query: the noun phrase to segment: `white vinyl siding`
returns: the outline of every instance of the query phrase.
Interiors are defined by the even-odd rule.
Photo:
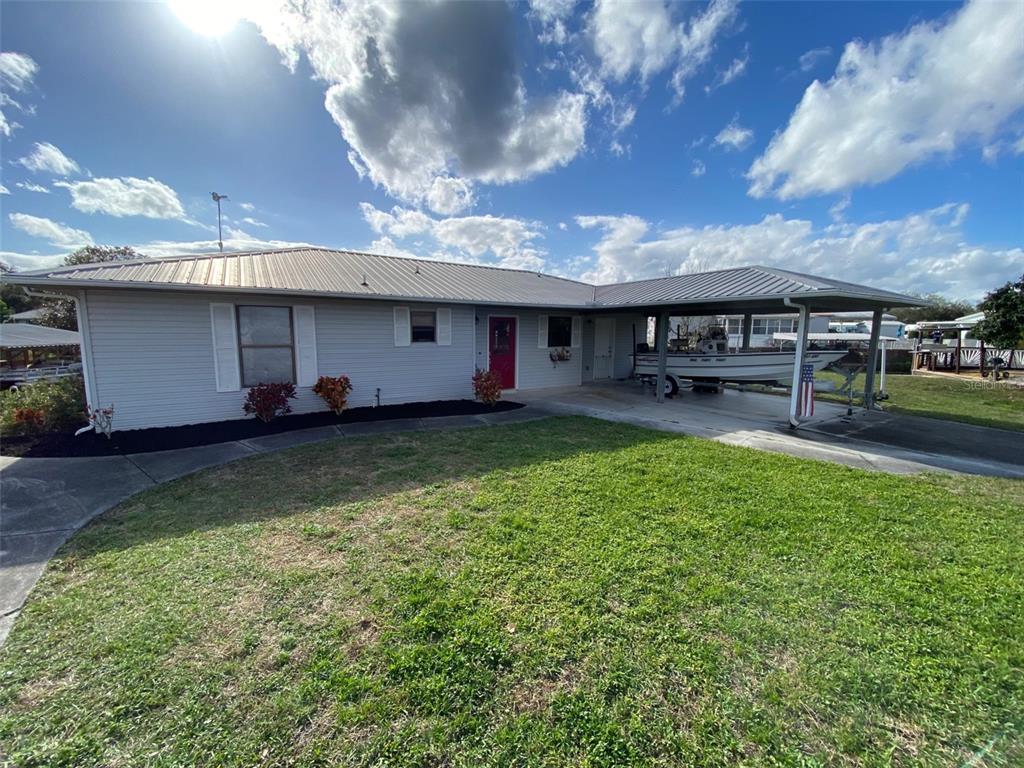
[[[246,390],[218,391],[210,303],[230,305],[254,303],[258,300],[231,295],[144,290],[92,290],[87,290],[97,402],[115,406],[114,430],[177,425],[246,417],[241,409]],[[451,345],[421,344],[395,348],[395,305],[390,302],[324,299],[306,304],[313,309],[316,375],[349,375],[354,388],[349,398],[350,407],[372,406],[379,386],[381,404],[471,398],[475,326],[472,306],[451,307]],[[306,385],[299,384],[292,406],[295,413],[325,410],[325,403]],[[259,305],[292,306],[286,297],[258,296]],[[237,330],[231,347],[237,355]],[[303,357],[301,339],[297,356]]]

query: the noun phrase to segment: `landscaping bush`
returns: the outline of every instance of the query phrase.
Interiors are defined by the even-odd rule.
[[[502,392],[502,388],[499,376],[495,371],[477,369],[472,379],[473,388],[476,399],[487,405],[493,405],[500,400]]]
[[[333,412],[340,416],[347,406],[347,398],[353,387],[348,376],[342,375],[337,377],[321,376],[313,388],[313,392],[319,395]]]
[[[25,435],[76,428],[86,423],[84,385],[81,377],[66,377],[61,379],[35,382],[0,392],[0,429],[6,435]]]
[[[287,414],[291,412],[291,407],[287,400],[296,398],[295,385],[291,383],[273,383],[267,384],[261,383],[249,388],[243,409],[246,414],[255,414],[262,422],[269,422],[278,416]]]

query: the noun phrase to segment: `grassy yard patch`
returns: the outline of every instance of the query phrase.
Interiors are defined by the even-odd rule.
[[[17,766],[346,765],[1013,765],[1024,761],[1024,632],[1024,483],[994,479],[893,477],[581,418],[561,418],[514,426],[330,442],[248,459],[155,488],[114,509],[69,541],[37,588],[0,655],[0,752]]]
[[[886,386],[890,399],[881,403],[885,409],[916,415],[950,420],[1005,429],[1024,430],[1024,390],[1003,383],[995,384],[982,380],[957,380],[952,378],[903,375],[886,375]],[[837,385],[843,383],[843,377],[824,370],[815,374],[816,378],[835,381]],[[846,397],[831,393],[818,392],[816,398],[846,403]],[[856,378],[854,388],[855,402],[860,402],[857,392],[863,393],[864,377],[862,373]]]

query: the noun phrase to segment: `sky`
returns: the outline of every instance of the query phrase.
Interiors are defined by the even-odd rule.
[[[248,250],[305,244],[532,269],[600,284],[758,263],[891,289],[975,300],[1024,271],[1024,3],[995,1],[959,3],[580,2],[557,0],[505,3],[180,0],[173,2],[6,2],[0,2],[0,261],[21,270],[51,266],[83,244],[128,245],[153,258],[218,250],[215,192],[229,196],[223,203],[224,250]]]

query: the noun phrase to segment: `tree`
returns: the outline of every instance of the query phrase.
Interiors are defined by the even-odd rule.
[[[964,300],[951,300],[939,294],[932,293],[920,297],[933,306],[895,308],[889,312],[903,323],[910,324],[922,321],[949,321],[976,312],[974,305]]]
[[[129,246],[100,246],[90,245],[79,249],[65,258],[63,264],[67,266],[130,260],[144,257]],[[52,327],[78,331],[75,303],[71,300],[55,299],[46,301],[43,305],[43,313],[40,319],[40,324]]]
[[[974,328],[973,333],[975,337],[994,347],[1007,348],[1024,348],[1024,275],[1015,282],[1008,282],[1003,286],[987,294],[985,298],[979,305],[979,309],[985,313],[985,318]]]
[[[6,320],[9,315],[33,309],[40,305],[41,301],[29,295],[22,286],[13,285],[3,280],[3,275],[7,273],[13,273],[17,271],[14,267],[0,260],[0,318]]]

